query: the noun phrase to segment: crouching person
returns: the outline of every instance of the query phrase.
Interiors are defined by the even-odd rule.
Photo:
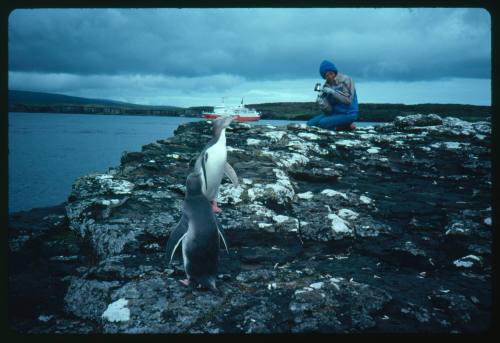
[[[313,126],[317,126],[326,129],[334,130],[345,129],[355,129],[353,122],[358,119],[358,104],[356,91],[353,80],[349,76],[339,73],[334,63],[324,60],[320,66],[319,71],[325,82],[321,91],[317,98],[317,102],[323,114],[317,115],[308,121],[306,125]]]

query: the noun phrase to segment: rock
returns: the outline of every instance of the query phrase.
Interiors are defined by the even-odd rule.
[[[340,172],[326,166],[322,168],[311,168],[306,167],[296,168],[289,170],[290,175],[296,180],[300,180],[312,182],[333,183],[341,176]]]
[[[385,303],[391,300],[391,296],[382,290],[358,283],[345,280],[341,278],[332,278],[328,281],[320,284],[311,284],[316,286],[308,287],[304,289],[300,289],[295,292],[290,303],[290,310],[293,314],[295,324],[292,328],[292,332],[350,332],[369,328],[374,326],[375,322],[371,313],[381,309]]]
[[[255,271],[249,271],[240,273],[236,278],[236,280],[245,283],[253,282],[259,280],[260,282],[260,280],[264,281],[271,280],[276,277],[276,273],[275,271],[263,270],[259,270]]]
[[[261,301],[260,303],[251,307],[243,313],[243,320],[241,328],[244,333],[273,333],[273,323],[276,319],[280,317],[279,307],[271,302]]]
[[[416,115],[412,115],[404,117],[399,116],[393,121],[393,125],[398,129],[402,129],[410,127],[422,127],[439,125],[443,124],[442,118],[437,115],[431,114],[426,116],[424,115],[418,114]]]
[[[473,255],[468,255],[454,261],[453,262],[453,263],[457,268],[476,269],[480,269],[482,265],[482,261],[480,257]]]
[[[107,281],[88,280],[76,278],[72,280],[65,298],[66,308],[68,312],[83,319],[97,320],[101,316],[108,306],[108,301],[112,289],[117,287],[121,284],[116,281],[107,282]]]
[[[434,292],[430,297],[432,303],[435,307],[439,308],[448,313],[454,322],[459,325],[460,328],[469,328],[470,330],[471,325],[470,324],[473,319],[473,317],[478,315],[478,310],[476,306],[469,300],[464,296],[460,294],[445,294]]]
[[[401,308],[401,313],[405,314],[406,315],[414,317],[418,322],[423,323],[427,323],[431,320],[430,315],[428,310],[415,304],[410,302],[411,303],[407,303],[405,307]]]
[[[13,253],[22,253],[24,247],[27,242],[31,243],[34,241],[39,240],[52,233],[58,233],[66,228],[67,224],[67,219],[65,215],[64,204],[58,206],[39,209],[35,209],[29,212],[24,212],[16,213],[10,216],[8,221],[9,229],[9,251]]]
[[[101,317],[106,320],[112,322],[119,322],[126,321],[130,320],[130,311],[127,307],[128,303],[128,300],[122,298],[110,304],[102,315]]]
[[[124,152],[120,165],[106,173],[86,175],[76,179],[67,202],[55,208],[12,214],[9,219],[9,289],[10,327],[22,333],[228,333],[343,332],[482,332],[491,322],[492,211],[491,206],[491,122],[468,123],[451,117],[413,115],[370,128],[333,132],[300,124],[276,126],[233,123],[227,131],[228,160],[238,175],[238,187],[223,179],[218,200],[223,211],[215,217],[228,242],[229,252],[221,250],[216,293],[185,286],[178,281],[186,277],[180,251],[169,267],[164,245],[180,218],[187,172],[211,135],[211,125],[207,120],[179,125],[173,137],[145,145],[140,152]]]

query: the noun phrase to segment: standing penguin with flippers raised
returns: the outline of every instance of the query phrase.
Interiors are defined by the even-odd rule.
[[[219,234],[227,248],[225,239],[218,227],[216,220],[209,201],[202,192],[202,174],[194,172],[188,175],[186,183],[186,194],[182,209],[183,214],[178,224],[171,234],[167,243],[167,257],[170,263],[178,246],[182,243],[182,249],[183,261],[187,278],[181,281],[184,285],[199,284],[203,287],[213,290],[217,290],[215,283],[219,260]]]
[[[237,176],[234,170],[227,162],[227,154],[225,130],[235,118],[231,116],[217,118],[213,123],[213,128],[212,137],[198,157],[194,167],[194,172],[200,172],[202,176],[202,192],[210,202],[214,212],[220,212],[221,210],[217,205],[216,197],[224,174],[228,176],[234,185],[238,186],[238,181]]]

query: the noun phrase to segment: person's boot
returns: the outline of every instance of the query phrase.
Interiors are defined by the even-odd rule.
[[[355,123],[352,123],[348,124],[340,125],[336,126],[335,130],[338,131],[350,131],[355,129],[357,127],[353,124]]]

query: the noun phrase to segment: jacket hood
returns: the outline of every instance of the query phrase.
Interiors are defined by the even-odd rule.
[[[334,63],[327,60],[324,60],[320,65],[319,71],[322,78],[324,79],[325,77],[326,72],[331,71],[336,72],[334,73],[338,74],[338,70]]]

